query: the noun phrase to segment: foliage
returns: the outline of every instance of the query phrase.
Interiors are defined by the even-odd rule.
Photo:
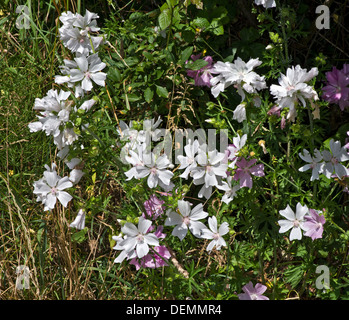
[[[348,299],[348,228],[349,224],[347,178],[332,178],[321,174],[318,180],[310,181],[311,173],[298,171],[305,163],[299,155],[305,148],[313,155],[314,149],[329,150],[331,138],[345,145],[348,131],[348,109],[342,110],[321,98],[327,72],[336,66],[340,69],[347,60],[348,44],[347,39],[333,43],[341,34],[346,16],[339,8],[333,8],[336,19],[331,25],[331,34],[315,28],[317,1],[303,2],[277,1],[277,7],[266,9],[249,1],[166,0],[159,5],[138,1],[58,1],[50,3],[40,0],[37,11],[32,9],[30,29],[17,30],[15,7],[21,3],[12,4],[5,0],[0,15],[1,32],[0,49],[4,57],[0,62],[4,74],[0,79],[1,90],[0,209],[4,214],[0,220],[1,241],[0,290],[3,299],[198,299],[238,299],[238,295],[249,281],[266,285],[265,295],[272,299]],[[233,137],[246,135],[247,141],[238,156],[256,160],[264,169],[264,176],[253,177],[253,188],[240,188],[230,203],[223,202],[224,191],[216,188],[208,199],[197,196],[201,186],[181,177],[178,167],[174,171],[174,189],[150,188],[146,178],[129,180],[125,174],[132,166],[119,158],[125,144],[119,134],[124,122],[141,131],[146,119],[162,119],[163,127],[174,133],[178,129],[207,129],[227,130],[231,144]],[[54,76],[60,74],[64,59],[74,59],[74,55],[63,45],[58,36],[61,23],[58,18],[65,11],[84,13],[86,9],[98,14],[99,34],[106,39],[97,54],[105,64],[105,86],[95,87],[83,97],[75,97],[71,89],[74,104],[78,108],[89,99],[97,101],[87,112],[80,109],[71,114],[69,125],[79,137],[71,146],[68,158],[83,159],[79,168],[85,173],[80,182],[68,190],[74,199],[65,207],[58,202],[53,210],[46,211],[33,193],[33,185],[42,177],[43,167],[55,162],[62,177],[69,174],[66,164],[57,154],[59,147],[43,132],[30,133],[28,126],[37,114],[33,109],[35,99],[44,97],[49,89],[59,89]],[[154,194],[163,201],[166,209],[176,212],[180,199],[190,201],[194,206],[201,203],[210,217],[216,216],[219,223],[228,222],[230,231],[224,236],[227,246],[207,252],[208,239],[200,239],[189,232],[183,240],[171,235],[173,227],[165,224],[166,214],[153,224],[164,225],[164,243],[172,255],[166,267],[137,269],[127,261],[113,263],[120,251],[113,250],[126,223],[138,224],[141,215],[146,212],[144,203]],[[316,103],[321,117],[315,117],[316,107],[308,102],[305,109],[299,102],[295,121],[284,122],[291,108],[280,109],[280,114],[270,112],[276,101],[268,89],[258,92],[261,102],[260,107],[254,107],[254,95],[246,94],[246,121],[236,121],[234,112],[242,97],[233,85],[214,98],[209,87],[195,85],[194,79],[188,76],[188,71],[199,71],[208,66],[207,56],[214,60],[233,63],[239,56],[243,61],[259,58],[262,63],[255,71],[264,76],[268,88],[291,66],[299,64],[308,70],[317,66],[319,74],[310,81],[320,98]],[[295,210],[297,203],[323,212],[326,219],[322,238],[313,240],[309,237],[291,241],[287,234],[279,233],[280,212],[288,205]],[[32,284],[29,290],[15,290],[16,268],[19,263],[30,267]],[[330,271],[330,289],[324,290],[316,289],[316,268],[320,265],[328,266]],[[85,228],[73,229],[70,225],[81,207],[86,213]]]

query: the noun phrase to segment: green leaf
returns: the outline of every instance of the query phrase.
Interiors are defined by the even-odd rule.
[[[186,48],[186,49],[182,51],[180,60],[180,64],[184,64],[189,58],[191,55],[193,51],[193,47],[190,47]]]
[[[161,30],[163,30],[170,26],[171,20],[171,13],[170,9],[164,9],[160,14],[158,18],[159,25]]]
[[[224,33],[224,29],[219,20],[214,19],[211,23],[210,28],[214,34],[218,36],[219,35],[223,35]]]
[[[208,64],[208,62],[202,59],[199,59],[191,63],[188,63],[186,66],[187,69],[194,70],[198,70],[204,67]]]
[[[147,51],[143,51],[143,56],[149,60],[152,61],[154,58],[152,53],[151,55],[151,53]]]
[[[150,103],[152,101],[154,93],[151,89],[151,88],[148,87],[144,92],[144,97],[147,103]]]
[[[162,97],[167,98],[169,93],[168,94],[168,90],[164,87],[156,85],[156,92],[159,97]]]
[[[209,27],[210,26],[210,22],[205,18],[201,17],[199,17],[195,19],[194,18],[193,25],[196,27],[201,29],[205,29]]]
[[[89,229],[85,228],[81,230],[72,234],[71,238],[73,242],[81,243],[82,242],[86,239],[87,230]]]

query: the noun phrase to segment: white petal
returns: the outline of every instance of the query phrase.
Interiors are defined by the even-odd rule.
[[[295,215],[293,211],[288,204],[286,208],[287,209],[281,210],[278,212],[287,219],[291,221],[295,220]]]
[[[138,229],[133,223],[127,222],[121,229],[121,231],[125,234],[129,236],[134,237],[138,235]]]
[[[64,207],[67,207],[68,202],[73,198],[70,194],[64,191],[58,191],[56,194],[58,199]]]
[[[302,236],[301,228],[297,227],[295,227],[291,230],[289,238],[291,240],[289,241],[296,240],[301,240]]]

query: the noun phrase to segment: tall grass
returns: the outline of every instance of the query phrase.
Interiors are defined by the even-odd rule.
[[[59,25],[58,17],[62,11],[69,10],[76,12],[85,11],[85,5],[79,0],[39,1],[14,1],[2,0],[0,4],[0,71],[0,214],[0,299],[120,299],[134,294],[132,286],[128,283],[127,270],[118,270],[113,263],[113,254],[104,232],[106,227],[97,220],[91,228],[88,242],[80,244],[71,240],[71,232],[68,224],[74,219],[58,209],[49,214],[45,213],[34,197],[32,183],[42,175],[43,165],[57,160],[53,143],[43,135],[29,133],[28,124],[36,118],[33,109],[35,98],[42,98],[50,88],[55,89],[53,78],[58,72],[57,67],[62,64],[61,57],[66,54],[57,37]],[[30,271],[30,289],[16,290],[17,266],[27,266]],[[26,5],[31,13],[29,29],[18,29],[15,23],[19,13],[15,11],[18,5]],[[107,1],[92,1],[90,10],[97,6],[106,7]]]

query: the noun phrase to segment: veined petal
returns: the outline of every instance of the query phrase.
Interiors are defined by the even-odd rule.
[[[73,184],[69,179],[67,176],[65,177],[64,177],[58,181],[57,186],[57,190],[61,191],[65,189],[70,188],[74,185]]]
[[[297,227],[296,227],[292,228],[292,229],[290,233],[290,236],[289,237],[290,241],[295,240],[301,240],[302,236],[302,233],[301,228]]]
[[[121,229],[122,232],[127,235],[133,237],[137,236],[139,232],[138,233],[138,229],[133,223],[127,222],[126,222],[124,226]]]
[[[142,217],[140,217],[138,225],[138,231],[143,234],[146,234],[148,230],[152,223],[150,220],[145,219]]]
[[[136,251],[138,258],[141,258],[147,255],[149,251],[149,247],[147,243],[145,242],[141,243],[137,243],[136,247]]]
[[[294,221],[296,217],[295,216],[295,215],[293,211],[288,204],[287,206],[284,210],[280,210],[279,213],[287,219],[291,221]]]
[[[68,202],[73,198],[70,194],[64,191],[58,191],[56,194],[58,199],[64,207],[67,207]]]
[[[279,220],[278,223],[280,227],[279,232],[279,233],[283,233],[291,229],[294,225],[292,221],[286,220]]]

